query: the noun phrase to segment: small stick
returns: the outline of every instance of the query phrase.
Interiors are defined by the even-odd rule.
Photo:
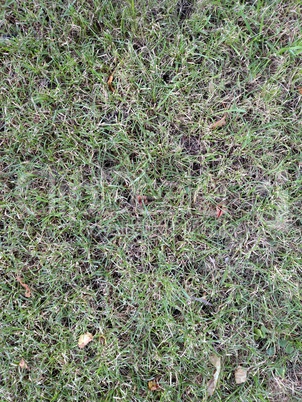
[[[209,306],[212,306],[212,304],[205,299],[203,298],[198,298],[194,296],[192,296],[189,298],[193,301],[197,301]]]
[[[24,289],[25,287],[25,297],[30,298],[31,296],[31,291],[29,286],[23,282],[22,281],[22,280],[19,275],[18,277],[17,275],[16,279],[20,284]]]

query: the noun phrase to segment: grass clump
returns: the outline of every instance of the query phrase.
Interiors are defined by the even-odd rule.
[[[198,401],[207,399],[206,389],[214,371],[209,358],[214,353],[221,357],[223,365],[214,398],[218,401],[293,401],[301,399],[301,207],[301,32],[300,25],[301,7],[297,1],[206,1],[92,1],[5,2],[1,16],[0,34],[2,87],[1,138],[1,228],[1,357],[0,390],[1,400],[98,401],[126,400],[141,401]],[[238,365],[248,368],[248,380],[241,386],[235,385],[234,372]],[[79,336],[87,332],[93,333],[94,340],[82,350],[77,347]],[[209,126],[226,114],[228,123],[215,131]],[[148,391],[148,380],[159,379],[160,391]],[[30,287],[33,296],[26,298],[17,277]],[[106,81],[112,73],[114,93]],[[195,299],[206,298],[212,306]],[[19,367],[22,358],[29,368]]]

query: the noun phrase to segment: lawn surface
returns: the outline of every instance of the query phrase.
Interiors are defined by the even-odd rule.
[[[10,401],[274,401],[298,401],[302,399],[301,278],[302,62],[301,4],[299,0],[278,1],[198,0],[141,0],[17,1],[3,0],[0,15],[1,82],[0,141],[0,278],[0,401]],[[221,359],[221,370],[214,396],[207,396],[207,386],[214,373],[213,354]],[[233,373],[239,365],[248,370],[246,382],[237,386]],[[82,349],[78,347],[79,337],[89,331],[94,339]],[[150,380],[158,381],[160,389],[153,392]],[[215,129],[212,124],[225,117],[225,123]]]

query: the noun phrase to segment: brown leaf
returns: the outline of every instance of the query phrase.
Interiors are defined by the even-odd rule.
[[[302,96],[302,87],[298,87],[298,91]]]
[[[87,332],[79,337],[78,343],[78,347],[82,349],[89,343],[93,340],[93,335],[91,333]]]
[[[161,389],[161,388],[157,379],[155,379],[148,382],[148,387],[150,391],[157,391]]]
[[[221,369],[221,361],[220,357],[216,355],[212,355],[210,358],[210,361],[216,369],[216,370],[211,380],[208,382],[207,387],[207,392],[209,396],[212,396],[213,395],[217,385],[217,383]]]
[[[16,280],[19,282],[21,286],[25,288],[25,297],[30,298],[31,296],[31,291],[28,285],[24,283],[23,283],[22,279],[18,276],[17,275]]]
[[[247,370],[240,366],[239,365],[235,372],[235,380],[236,384],[240,384],[244,383],[247,379]]]
[[[221,119],[210,125],[210,129],[214,129],[222,127],[226,125],[227,114],[224,114],[224,115]]]
[[[146,205],[148,202],[148,197],[146,196],[137,195],[136,198],[137,203],[141,206],[144,205]]]
[[[29,367],[23,358],[22,358],[20,362],[19,363],[19,367],[22,369],[29,369]]]
[[[113,92],[115,92],[115,88],[114,88],[112,83],[113,81],[113,74],[111,74],[108,79],[107,83],[110,91]]]
[[[222,205],[217,205],[216,208],[216,217],[219,218],[225,213],[225,210]]]
[[[216,382],[214,375],[208,383],[207,386],[207,392],[209,396],[212,396],[214,394],[216,387],[217,380]]]

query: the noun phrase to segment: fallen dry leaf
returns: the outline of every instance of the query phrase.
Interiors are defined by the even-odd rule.
[[[110,91],[113,92],[115,91],[115,87],[114,89],[112,82],[113,82],[113,74],[111,74],[108,79],[107,83]]]
[[[220,357],[216,355],[212,355],[210,358],[210,361],[216,369],[216,370],[211,380],[208,382],[207,387],[207,392],[209,396],[212,396],[213,395],[217,385],[217,383],[221,369],[221,361]]]
[[[137,203],[141,206],[144,205],[146,205],[148,202],[148,198],[147,196],[143,196],[137,195],[136,198]]]
[[[224,114],[224,115],[221,119],[214,123],[210,125],[210,129],[214,129],[222,127],[225,125],[226,125],[227,114]]]
[[[302,96],[302,87],[300,87],[299,86],[298,91]]]
[[[90,333],[88,332],[80,336],[78,343],[78,347],[82,349],[83,348],[89,343],[92,341],[93,337],[94,336]]]
[[[31,296],[31,291],[28,285],[24,283],[20,277],[18,276],[17,275],[16,279],[20,284],[21,286],[25,288],[25,297],[30,298]]]
[[[22,358],[20,362],[19,363],[19,367],[22,369],[29,369],[29,367],[23,358]]]
[[[161,388],[157,379],[155,379],[148,382],[148,387],[150,391],[157,391],[161,389]]]
[[[240,366],[239,365],[235,372],[235,380],[236,384],[240,384],[244,383],[247,379],[247,370]]]
[[[216,208],[216,217],[219,218],[223,215],[225,211],[222,205],[217,205]]]

